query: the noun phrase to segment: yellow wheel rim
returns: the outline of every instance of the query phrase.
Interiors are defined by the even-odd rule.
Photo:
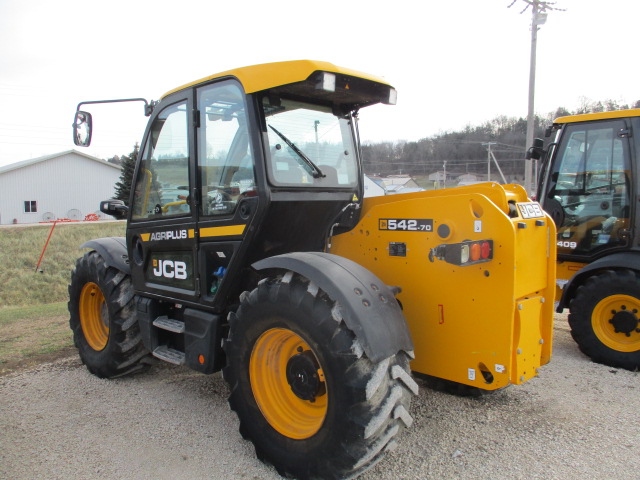
[[[79,308],[80,323],[85,338],[90,347],[97,351],[103,350],[107,345],[109,334],[109,321],[107,307],[104,296],[97,284],[88,281],[83,287],[80,295]]]
[[[314,435],[321,428],[327,412],[328,398],[324,373],[315,354],[302,338],[288,329],[276,328],[265,331],[258,339],[251,354],[249,369],[251,388],[257,404],[268,423],[281,434],[292,439],[305,439]],[[295,364],[302,354],[304,356],[303,363],[317,367],[314,385],[319,386],[314,391],[312,400],[305,400],[295,393],[288,381],[287,367]],[[293,372],[289,371],[289,381]],[[304,373],[310,373],[308,369]]]
[[[592,325],[594,332],[600,341],[608,347],[614,350],[627,353],[640,350],[640,327],[638,320],[640,309],[640,300],[632,296],[624,295],[612,295],[600,301],[593,310],[592,317]]]

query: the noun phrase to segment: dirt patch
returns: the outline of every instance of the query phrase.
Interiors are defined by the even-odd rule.
[[[30,366],[56,359],[69,354],[73,349],[72,333],[68,326],[69,319],[68,314],[60,315],[49,315],[45,312],[27,316],[16,310],[14,315],[5,311],[4,318],[0,323],[0,376]]]
[[[57,351],[39,354],[26,358],[21,358],[4,361],[0,364],[0,377],[13,373],[22,372],[44,363],[49,363],[60,359],[77,356],[78,355],[76,347],[69,346]]]

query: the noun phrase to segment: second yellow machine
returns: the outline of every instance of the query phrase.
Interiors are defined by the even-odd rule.
[[[640,247],[638,232],[640,212],[637,206],[640,150],[640,108],[560,117],[547,129],[549,140],[546,151],[542,148],[543,140],[537,139],[530,156],[543,159],[537,197],[557,224],[558,276],[558,312],[568,307],[571,332],[581,351],[597,362],[634,371],[640,369]]]
[[[102,203],[102,211],[127,220],[126,238],[96,239],[82,246],[90,250],[78,261],[70,284],[70,322],[81,359],[91,372],[101,377],[113,377],[141,369],[150,355],[206,373],[222,370],[230,389],[230,406],[239,416],[241,434],[254,443],[258,457],[273,464],[281,474],[305,478],[343,478],[363,473],[396,445],[396,435],[411,423],[410,398],[418,389],[411,372],[490,391],[529,380],[550,360],[555,270],[555,231],[553,222],[519,187],[488,184],[458,189],[364,199],[357,123],[359,110],[373,104],[395,104],[396,92],[385,80],[323,62],[295,61],[240,68],[205,78],[169,92],[158,103],[145,101],[145,112],[151,117],[141,145],[128,205],[111,199]],[[88,146],[92,131],[92,114],[79,108],[94,101],[79,104],[74,127],[74,142]]]

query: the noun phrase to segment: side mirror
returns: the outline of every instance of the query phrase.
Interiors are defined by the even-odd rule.
[[[525,159],[529,160],[533,159],[538,160],[544,155],[544,141],[538,137],[533,140],[533,146],[528,149]]]
[[[76,111],[73,126],[73,139],[75,145],[85,147],[89,146],[91,142],[92,128],[92,117],[90,113],[82,111]]]
[[[129,209],[122,200],[110,199],[111,200],[102,201],[100,204],[100,211],[108,215],[110,215],[119,220],[126,219]]]

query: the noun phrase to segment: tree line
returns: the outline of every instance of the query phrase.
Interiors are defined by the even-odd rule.
[[[402,174],[416,176],[425,175],[444,170],[452,174],[486,174],[487,170],[488,149],[490,148],[504,174],[512,181],[521,181],[524,175],[524,159],[526,150],[529,146],[525,145],[527,124],[526,118],[509,117],[502,115],[474,127],[468,124],[463,130],[448,131],[415,141],[377,142],[367,142],[362,145],[363,168],[366,174],[384,176]],[[568,115],[609,111],[633,108],[640,108],[640,100],[629,104],[622,104],[613,100],[595,101],[584,99],[576,110],[570,111],[561,107],[544,116],[535,115],[534,137],[544,138],[544,131],[555,118]]]

